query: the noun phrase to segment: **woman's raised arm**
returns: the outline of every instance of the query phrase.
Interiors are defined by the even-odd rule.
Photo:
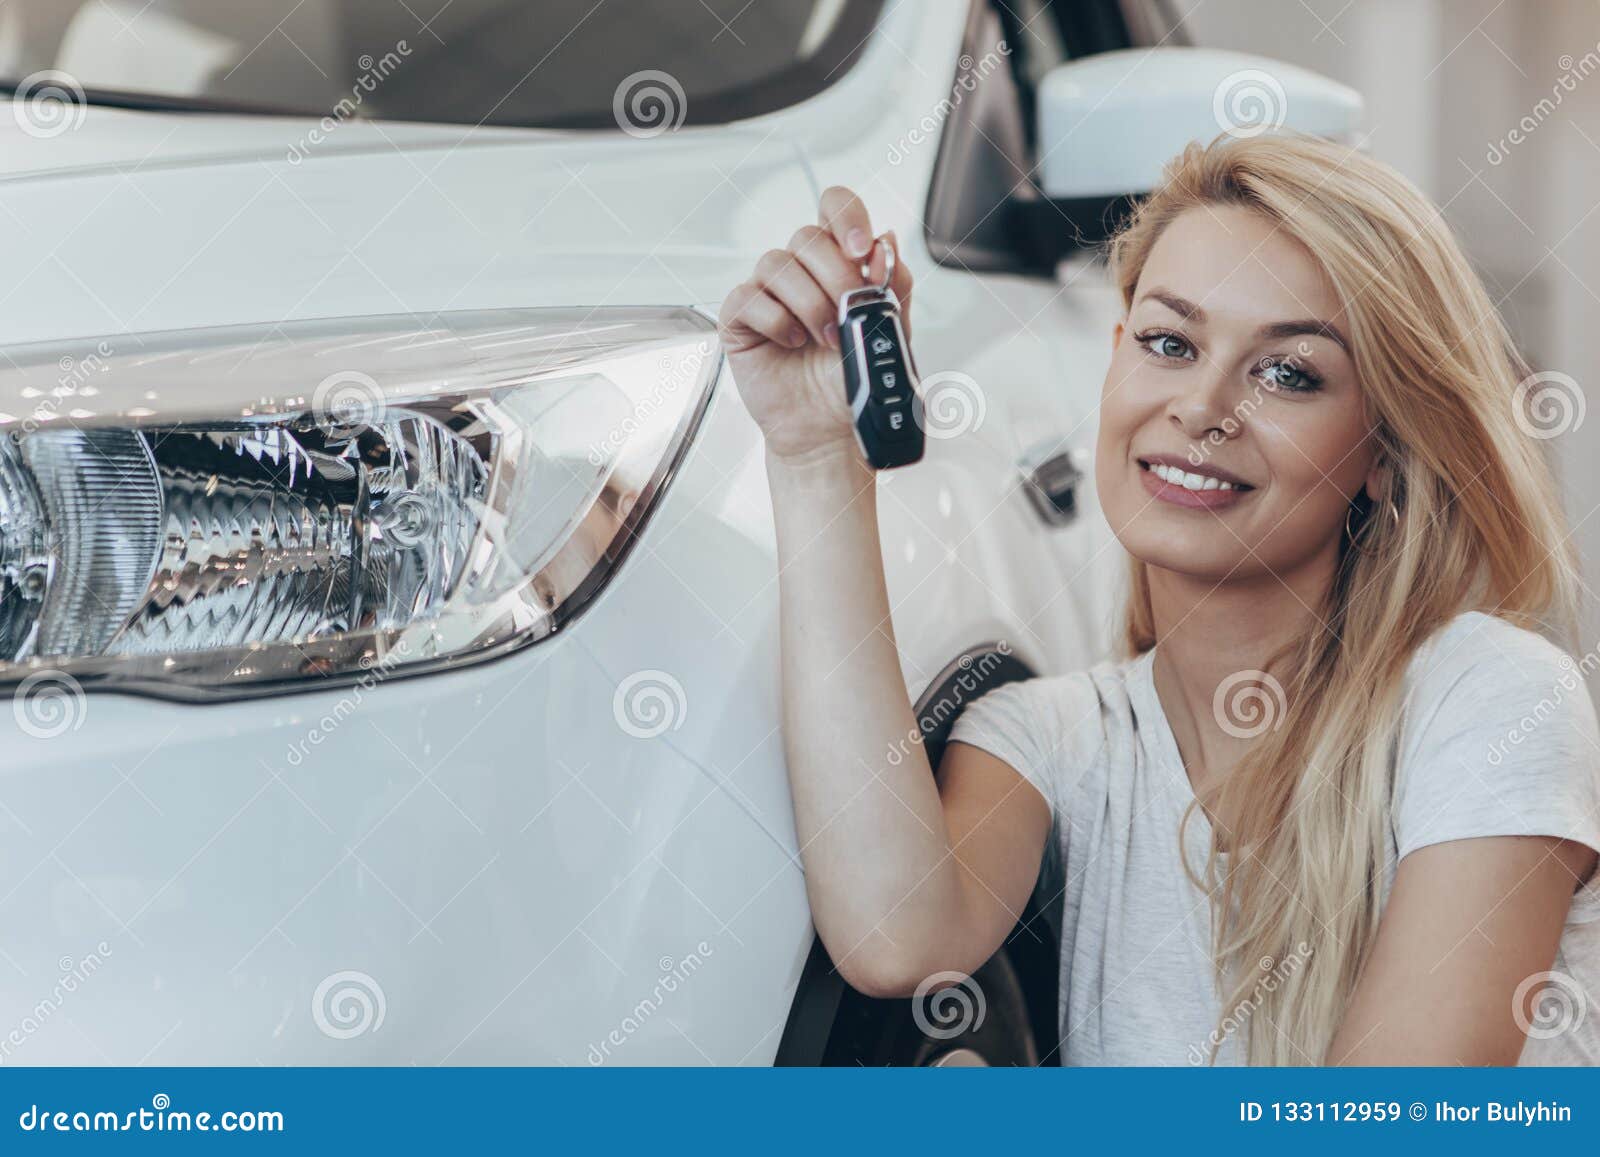
[[[763,432],[778,541],[784,740],[800,848],[817,931],[846,981],[872,996],[906,995],[934,971],[974,971],[997,949],[1025,902],[1035,880],[1049,824],[1048,808],[1040,794],[1002,761],[966,745],[952,745],[937,787],[921,745],[902,758],[905,737],[917,731],[896,650],[881,555],[873,473],[862,460],[851,429],[834,326],[837,300],[845,290],[864,284],[859,265],[871,250],[874,275],[884,270],[865,207],[851,191],[834,186],[822,196],[818,224],[797,230],[787,248],[763,254],[751,279],[730,292],[721,312],[720,329],[741,394]],[[910,271],[898,260],[893,283],[909,330]]]

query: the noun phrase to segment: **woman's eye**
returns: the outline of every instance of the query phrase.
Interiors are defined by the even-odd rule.
[[[1265,385],[1270,389],[1292,392],[1305,392],[1316,389],[1320,384],[1320,379],[1309,372],[1287,361],[1269,361],[1262,362],[1261,372]]]
[[[1152,352],[1158,356],[1170,359],[1186,359],[1190,352],[1189,343],[1176,335],[1162,332],[1143,334],[1138,340]]]

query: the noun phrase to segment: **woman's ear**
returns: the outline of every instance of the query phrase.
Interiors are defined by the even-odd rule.
[[[1386,459],[1379,455],[1374,461],[1368,472],[1365,483],[1365,491],[1370,500],[1376,505],[1384,502],[1390,497],[1391,483],[1390,469]]]

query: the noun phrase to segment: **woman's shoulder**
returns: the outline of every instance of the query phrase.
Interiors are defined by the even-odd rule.
[[[1485,646],[1501,646],[1516,654],[1547,654],[1559,657],[1567,653],[1540,632],[1518,624],[1505,617],[1477,610],[1459,612],[1436,630],[1419,651],[1434,651],[1452,654],[1460,653],[1464,644],[1476,643]]]
[[[1478,611],[1466,611],[1446,622],[1413,654],[1406,675],[1407,706],[1412,715],[1449,706],[1464,708],[1485,698],[1503,706],[1514,703],[1537,703],[1548,697],[1569,696],[1573,702],[1589,703],[1582,684],[1589,670],[1600,665],[1600,657],[1592,652],[1579,661],[1541,633],[1499,616]]]
[[[1593,653],[1578,661],[1538,632],[1489,614],[1471,612],[1456,616],[1417,650],[1408,669],[1403,709],[1395,820],[1401,855],[1423,844],[1475,835],[1553,835],[1600,848],[1600,732],[1584,675],[1596,662]]]
[[[1106,659],[1091,665],[1063,672],[1036,676],[1005,685],[986,697],[1008,697],[1028,707],[1038,719],[1050,723],[1059,734],[1079,734],[1096,741],[1131,718],[1130,693],[1131,674],[1143,656],[1132,659]]]
[[[1079,781],[1133,729],[1127,682],[1129,671],[1138,660],[1106,660],[1086,668],[1009,682],[989,690],[971,703],[956,720],[950,740],[977,746],[1000,757],[1033,782],[1054,803],[1067,783]]]

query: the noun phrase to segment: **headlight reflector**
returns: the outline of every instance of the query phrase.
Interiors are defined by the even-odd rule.
[[[603,585],[678,462],[704,410],[720,361],[711,323],[693,310],[503,311],[441,315],[426,327],[408,318],[369,318],[133,336],[7,351],[0,370],[0,680],[14,682],[43,667],[83,681],[184,698],[230,697],[350,681],[373,667],[404,674],[497,655],[547,636],[576,614]]]

